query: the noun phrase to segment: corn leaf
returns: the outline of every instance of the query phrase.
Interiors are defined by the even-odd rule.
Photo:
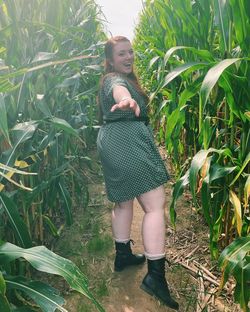
[[[234,276],[237,282],[237,284],[235,292],[235,296],[236,300],[240,303],[242,308],[244,308],[244,311],[247,311],[246,307],[249,301],[250,292],[249,291],[250,264],[250,257],[246,255],[248,255],[250,251],[250,234],[246,237],[242,237],[238,238],[225,248],[221,254],[218,261],[219,265],[222,269],[223,273],[220,285],[221,289],[227,281],[230,275]]]
[[[239,178],[243,171],[250,161],[250,151],[247,155],[245,160],[244,160],[243,164],[238,173],[233,180],[230,185],[231,186],[235,183],[238,178]]]
[[[222,37],[223,47],[222,51],[228,51],[228,47],[229,27],[229,18],[227,10],[227,5],[226,0],[215,0],[215,18],[217,18],[217,21],[221,30]]]
[[[48,226],[50,230],[50,231],[54,237],[59,237],[59,234],[57,229],[55,225],[50,218],[44,215],[42,216],[44,221]]]
[[[244,6],[245,6],[243,1],[233,0],[229,0],[229,2],[232,8],[231,13],[232,11],[233,20],[235,27],[235,32],[237,40],[240,43],[241,47],[246,48],[247,27],[247,21],[249,20],[247,17],[247,15]]]
[[[207,149],[209,150],[200,150],[193,158],[192,162],[191,162],[189,178],[191,192],[193,197],[194,202],[196,205],[196,190],[197,188],[199,175],[198,174],[200,170],[204,164],[209,153],[218,153],[216,154],[227,156],[231,158],[232,156],[230,150],[226,148],[227,149],[220,149],[220,150],[212,148]],[[232,168],[231,169],[227,168],[228,169],[223,170],[220,172],[218,172],[218,175],[222,176],[222,172],[225,175],[231,172]],[[212,180],[219,178],[213,171],[211,176]]]
[[[209,181],[210,183],[216,180],[224,177],[230,174],[234,171],[236,170],[237,166],[231,167],[222,166],[216,163],[211,166],[210,175],[210,177]]]
[[[27,306],[21,306],[23,307],[19,307],[12,310],[11,312],[34,312],[34,309],[31,308]]]
[[[182,107],[186,102],[197,94],[198,94],[201,86],[202,81],[202,77],[200,77],[197,79],[192,83],[186,87],[184,91],[180,94],[179,103],[180,107]]]
[[[34,173],[22,171],[5,165],[1,163],[0,164],[0,169],[4,170],[4,172],[7,171],[9,172],[5,173],[4,173],[0,171],[0,176],[4,178],[15,185],[22,189],[30,191],[32,191],[32,189],[24,186],[23,184],[19,183],[12,179],[12,177],[15,173],[25,175],[37,175],[37,173]],[[19,161],[15,161],[15,165],[18,166],[22,167],[26,167],[29,165],[25,162]],[[0,183],[0,192],[3,190],[4,186],[5,185]]]
[[[36,121],[29,121],[31,122],[26,122],[17,124],[13,127],[12,131],[13,135],[13,147],[9,152],[6,160],[5,161],[5,165],[8,166],[14,164],[16,159],[17,159],[16,154],[17,149],[19,145],[23,143],[32,138],[36,130],[38,125]]]
[[[31,72],[39,70],[47,67],[59,65],[64,64],[81,60],[86,59],[95,59],[99,57],[97,56],[90,56],[83,55],[79,56],[73,57],[69,59],[58,60],[52,61],[39,65],[30,68],[22,69],[26,72]]]
[[[75,129],[73,128],[72,127],[66,120],[55,117],[51,118],[52,125],[53,123],[56,127],[57,128],[64,131],[69,134],[74,136],[79,137],[79,135]]]
[[[209,182],[209,174],[203,181],[201,189],[201,193],[202,209],[205,219],[210,228],[210,235],[214,234],[213,233],[212,229],[212,225],[210,213],[211,207],[211,197],[209,185],[208,180]],[[211,238],[212,240],[212,237]]]
[[[4,135],[3,136],[7,142],[8,142],[10,146],[11,144],[9,136],[8,126],[7,115],[3,95],[0,94],[0,135]]]
[[[153,65],[157,62],[160,57],[158,56],[156,56],[152,58],[149,63],[148,67],[149,69],[153,67]]]
[[[247,312],[249,311],[250,297],[250,284],[249,286],[250,278],[250,256],[246,256],[244,260],[243,261],[239,261],[237,266],[236,267],[234,272],[234,276],[236,280],[236,286],[234,292],[235,301],[239,303],[242,309]]]
[[[81,60],[86,59],[95,59],[99,57],[97,56],[89,56],[81,55],[83,56],[78,56],[67,59],[51,61],[43,64],[28,68],[23,68],[19,70],[6,74],[2,75],[0,79],[0,86],[3,81],[9,81],[6,79],[15,78],[19,76],[45,68],[52,66],[60,65],[64,64]]]
[[[59,188],[61,192],[63,200],[64,200],[64,205],[63,205],[66,217],[66,221],[68,225],[71,225],[73,222],[72,208],[72,203],[70,195],[68,191],[64,185],[64,184],[60,182],[59,184]]]
[[[188,170],[183,177],[182,177],[178,180],[174,186],[172,197],[172,200],[170,206],[170,219],[172,224],[174,225],[176,220],[176,215],[175,208],[176,202],[178,199],[183,193],[184,188],[189,182],[189,170]]]
[[[212,230],[210,233],[211,237],[210,238],[210,249],[211,255],[213,259],[217,259],[219,254],[218,243],[219,239],[221,235],[222,229],[222,220],[225,214],[225,207],[223,207],[221,208],[221,204],[220,206],[220,210],[218,211],[219,215],[215,222],[213,224]],[[217,207],[211,207],[214,208],[219,208]]]
[[[53,118],[52,114],[46,102],[46,101],[43,100],[45,99],[42,99],[38,101],[37,104],[38,109],[43,113],[45,117],[52,118]]]
[[[180,118],[183,117],[184,112],[182,110],[181,112],[178,106],[173,112],[169,115],[168,120],[166,127],[166,131],[165,140],[168,145],[169,141],[170,138],[172,134],[173,136],[173,131],[177,123],[182,119],[184,123],[184,118]]]
[[[210,144],[211,141],[213,137],[214,129],[212,125],[211,118],[211,117],[206,116],[203,120],[201,131],[201,133],[199,139],[201,143],[201,145],[205,150],[209,148]]]
[[[51,59],[55,58],[56,54],[57,53],[45,52],[38,52],[32,61],[32,63],[43,61],[51,60]]]
[[[12,133],[15,140],[14,142],[17,147],[20,144],[25,142],[31,138],[32,138],[33,135],[38,125],[36,121],[31,121],[29,122],[19,123],[15,125],[12,129]]]
[[[202,110],[203,111],[207,102],[210,93],[214,86],[215,85],[225,69],[226,69],[233,64],[241,60],[240,58],[234,58],[230,59],[227,59],[223,60],[211,68],[210,68],[205,77],[202,84],[200,92],[200,98]]]
[[[191,163],[190,169],[189,178],[190,187],[192,195],[195,205],[197,205],[196,198],[196,192],[198,180],[198,174],[200,170],[204,164],[206,160],[208,155],[212,150],[213,149],[208,149],[210,150],[200,150],[194,157]]]
[[[81,293],[91,300],[92,300],[100,312],[104,312],[104,310],[89,291],[87,279],[75,264],[69,260],[62,257],[54,253],[49,250],[44,246],[38,246],[27,249],[21,248],[10,243],[5,243],[0,246],[0,263],[8,263],[16,259],[23,258],[27,260],[33,267],[40,271],[61,276],[67,281],[71,288]]]
[[[221,282],[221,286],[222,288],[228,279],[230,274],[233,274],[235,269],[237,266],[239,261],[242,261],[245,257],[250,251],[250,235],[246,236],[248,237],[242,237],[238,238],[231,243],[231,244],[224,249],[219,258],[218,263],[221,268],[222,268],[223,272],[223,274]]]
[[[203,68],[208,65],[206,63],[196,62],[192,62],[180,66],[171,71],[165,78],[162,86],[161,87],[163,88],[178,76],[187,70],[191,70],[194,71]]]
[[[248,111],[244,113],[245,117],[250,121],[250,111]]]
[[[1,271],[0,272],[0,294],[5,295],[6,289],[6,284]]]
[[[10,277],[5,277],[7,289],[15,289],[20,290],[26,294],[35,301],[36,305],[37,303],[43,312],[53,312],[59,310],[63,312],[67,312],[67,310],[61,306],[64,304],[64,298],[60,297],[57,290],[50,286],[46,284],[39,281],[35,281],[29,280],[23,277]]]
[[[32,191],[32,189],[23,185],[22,183],[19,183],[12,179],[11,177],[12,177],[14,173],[13,171],[11,172],[7,172],[9,173],[5,174],[0,171],[0,175],[1,177],[6,179],[7,180],[11,183],[15,185],[24,190],[31,191]],[[0,190],[1,192],[4,187],[4,185],[2,184],[0,184]]]
[[[11,308],[10,307],[9,303],[5,295],[4,297],[1,293],[0,296],[0,302],[1,312],[12,312]]]
[[[235,193],[231,190],[230,189],[229,196],[230,202],[231,202],[234,208],[234,210],[236,218],[237,231],[239,236],[241,236],[242,226],[242,217],[241,204],[239,199]]]
[[[16,238],[21,247],[31,247],[32,245],[32,241],[30,236],[26,225],[21,217],[15,204],[12,200],[12,199],[3,194],[3,192],[0,192],[0,203],[8,217],[9,222],[12,228]]]
[[[183,46],[177,46],[169,49],[166,53],[164,57],[164,65],[166,66],[167,63],[169,59],[175,51],[182,50],[182,49],[190,51],[199,56],[203,59],[212,61],[213,59],[212,53],[207,50],[200,50],[193,47]]]
[[[6,48],[2,47],[0,47],[0,54],[6,51]],[[0,6],[3,2],[3,0],[0,0]],[[6,67],[8,68],[8,66],[3,66],[3,68]],[[1,71],[2,67],[2,65],[0,68]]]
[[[10,306],[8,301],[6,297],[6,283],[4,279],[1,270],[0,272],[0,302],[1,312],[11,312]]]
[[[245,207],[247,207],[250,194],[250,175],[249,175],[245,184],[244,189],[244,199]]]

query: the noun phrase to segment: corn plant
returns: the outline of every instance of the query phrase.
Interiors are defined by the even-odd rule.
[[[249,3],[245,1],[222,1],[218,0],[204,1],[165,1],[157,0],[152,3],[147,1],[138,26],[134,43],[138,54],[138,70],[142,80],[153,82],[145,84],[151,93],[150,110],[153,114],[152,120],[158,132],[157,137],[171,155],[177,172],[177,181],[174,188],[171,206],[171,220],[175,222],[175,204],[185,186],[189,184],[194,203],[198,211],[202,212],[209,227],[210,235],[210,248],[212,257],[217,258],[220,249],[225,247],[239,236],[248,237],[250,232],[249,211],[249,181],[250,144],[249,109],[250,105],[249,80],[250,76],[249,57],[249,44],[250,18]],[[249,276],[249,265],[245,265],[244,275]],[[246,256],[247,264],[250,259]],[[160,36],[153,36],[156,32]]]
[[[219,260],[219,264],[223,270],[223,274],[220,287],[222,289],[224,285],[227,281],[230,275],[234,276],[237,282],[235,290],[235,296],[237,300],[240,304],[244,311],[248,311],[249,309],[250,294],[249,289],[249,269],[248,271],[249,264],[249,260],[250,236],[246,237],[242,237],[238,238],[225,248],[221,254]]]
[[[93,132],[93,126],[97,123],[95,115],[95,100],[100,72],[99,50],[105,37],[99,17],[99,9],[93,1],[85,0],[64,1],[54,0],[0,0],[0,215],[0,230],[1,240],[11,242],[0,245],[0,267],[2,273],[0,279],[0,305],[8,312],[17,298],[21,299],[19,306],[23,303],[28,310],[35,310],[23,294],[24,290],[44,311],[65,310],[62,306],[64,300],[56,294],[54,289],[40,282],[35,282],[26,277],[31,274],[28,266],[17,259],[24,258],[39,270],[63,276],[72,288],[84,294],[94,302],[99,310],[103,310],[88,291],[86,279],[72,263],[52,253],[44,247],[31,247],[35,244],[43,243],[48,245],[52,235],[57,237],[64,225],[71,225],[73,221],[73,207],[85,208],[88,203],[88,192],[84,171],[90,160],[87,156],[87,149],[93,143],[90,136]],[[19,289],[17,297],[12,289]]]
[[[13,296],[8,299],[7,291],[8,292],[13,289],[25,293],[30,298],[45,312],[53,312],[57,310],[68,312],[64,307],[63,309],[64,299],[58,294],[57,290],[45,283],[28,279],[23,276],[12,276],[8,269],[9,265],[8,264],[16,259],[23,258],[28,261],[31,265],[39,271],[57,275],[62,277],[67,281],[71,288],[83,294],[93,302],[100,312],[104,312],[104,310],[92,295],[88,288],[88,283],[86,278],[80,270],[70,261],[55,254],[43,246],[38,246],[26,249],[17,246],[10,243],[5,243],[0,246],[0,283],[1,287],[0,292],[0,297],[1,311],[4,312],[14,311],[13,306],[17,308],[21,305],[13,301]],[[23,296],[22,299],[25,306],[31,310],[28,311],[35,311],[32,307],[32,303]],[[18,298],[21,299],[21,293]],[[3,272],[2,269],[6,269]]]
[[[36,172],[36,176],[23,176],[20,183],[29,187],[33,192],[27,192],[20,190],[14,192],[12,184],[8,183],[8,177],[14,177],[14,171],[3,171],[0,182],[1,191],[8,196],[8,201],[13,207],[18,206],[19,213],[25,222],[29,233],[35,241],[45,242],[44,231],[48,229],[53,235],[57,237],[60,224],[55,223],[55,219],[61,219],[63,215],[67,225],[72,224],[73,213],[72,206],[72,197],[76,198],[74,204],[86,207],[88,200],[88,193],[86,183],[84,179],[84,169],[89,160],[86,156],[87,146],[91,144],[89,133],[93,132],[92,127],[95,123],[95,96],[98,86],[97,82],[100,74],[100,60],[98,54],[104,35],[101,24],[97,17],[99,12],[97,6],[91,1],[62,1],[36,0],[27,2],[22,0],[8,1],[1,1],[0,12],[0,44],[1,48],[0,107],[1,114],[0,129],[1,152],[0,163],[19,170],[26,167],[27,171]],[[14,237],[10,232],[8,240],[13,241]]]

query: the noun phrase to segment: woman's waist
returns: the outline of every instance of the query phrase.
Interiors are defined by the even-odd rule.
[[[103,123],[105,124],[121,122],[142,122],[146,125],[150,124],[149,123],[149,119],[148,116],[123,116],[114,118],[110,118],[105,116],[103,118]]]

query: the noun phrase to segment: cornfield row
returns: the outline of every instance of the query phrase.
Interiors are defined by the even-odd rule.
[[[31,247],[38,244],[49,245],[50,237],[58,237],[64,225],[72,225],[74,207],[86,207],[88,203],[88,192],[85,180],[85,168],[89,164],[88,147],[94,142],[96,119],[96,93],[102,68],[102,44],[106,37],[103,31],[100,11],[94,1],[86,0],[0,0],[0,216],[0,286],[0,305],[4,312],[17,311],[23,303],[33,309],[24,296],[21,303],[12,293],[13,288],[24,291],[46,312],[56,310],[65,311],[62,298],[54,294],[55,290],[43,283],[31,281],[27,276],[27,268],[22,261],[12,261],[23,257],[39,270],[63,276],[72,288],[85,295],[93,301],[99,311],[103,309],[88,290],[86,278],[73,263],[53,253],[43,246]],[[224,273],[222,286],[231,274],[236,280],[235,298],[244,311],[248,311],[249,291],[250,214],[249,210],[250,180],[249,164],[250,158],[250,95],[249,91],[250,71],[250,4],[248,0],[146,0],[136,31],[134,45],[137,55],[137,67],[139,76],[144,86],[151,95],[149,108],[152,122],[156,130],[159,143],[164,144],[173,161],[176,177],[171,206],[171,221],[176,222],[175,203],[189,184],[195,208],[203,214],[209,229],[211,257],[218,259]]]
[[[244,311],[248,309],[247,304],[250,299],[249,283],[250,221],[249,203],[250,189],[250,173],[249,169],[250,155],[250,94],[249,90],[250,72],[250,5],[249,1],[219,0],[202,1],[176,0],[146,1],[136,32],[135,45],[138,73],[151,95],[150,111],[156,128],[158,141],[164,145],[171,156],[177,173],[177,179],[173,192],[171,207],[171,217],[173,224],[176,220],[175,205],[185,186],[189,185],[195,207],[203,214],[210,231],[210,250],[213,258],[218,258],[222,248],[232,243],[221,255],[219,262],[225,270],[223,284],[227,279],[229,274],[233,274],[238,284],[235,294]]]
[[[88,192],[85,175],[85,168],[91,160],[87,156],[87,151],[93,140],[93,126],[96,122],[95,100],[101,68],[100,49],[105,36],[102,28],[100,10],[93,1],[85,0],[64,1],[58,0],[0,0],[0,176],[0,227],[1,241],[8,242],[0,246],[0,304],[2,312],[17,311],[20,306],[29,307],[29,311],[34,309],[25,296],[20,297],[23,291],[31,298],[46,312],[55,310],[66,311],[62,306],[64,302],[63,298],[57,295],[55,289],[44,283],[31,281],[27,276],[27,266],[21,261],[12,263],[14,259],[24,258],[32,264],[36,269],[64,277],[71,287],[90,298],[95,304],[99,311],[104,311],[89,291],[86,278],[73,263],[53,253],[43,246],[31,247],[40,244],[50,246],[51,237],[58,237],[64,225],[72,225],[74,208],[79,206],[83,210],[88,204]],[[20,290],[18,298],[12,290]]]

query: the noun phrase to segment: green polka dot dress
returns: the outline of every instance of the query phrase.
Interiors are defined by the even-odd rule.
[[[161,185],[168,181],[169,176],[154,141],[152,130],[150,126],[141,121],[132,121],[135,117],[134,112],[117,110],[113,112],[110,112],[111,107],[115,104],[113,97],[113,87],[117,85],[126,87],[129,91],[132,97],[138,104],[141,110],[140,117],[146,117],[147,115],[144,97],[140,95],[129,81],[124,77],[115,73],[105,75],[100,93],[100,103],[104,120],[116,120],[127,119],[123,121],[109,122],[101,126],[98,134],[97,143],[98,152],[101,160],[104,176],[107,195],[108,199],[112,202],[122,202],[132,199]]]

